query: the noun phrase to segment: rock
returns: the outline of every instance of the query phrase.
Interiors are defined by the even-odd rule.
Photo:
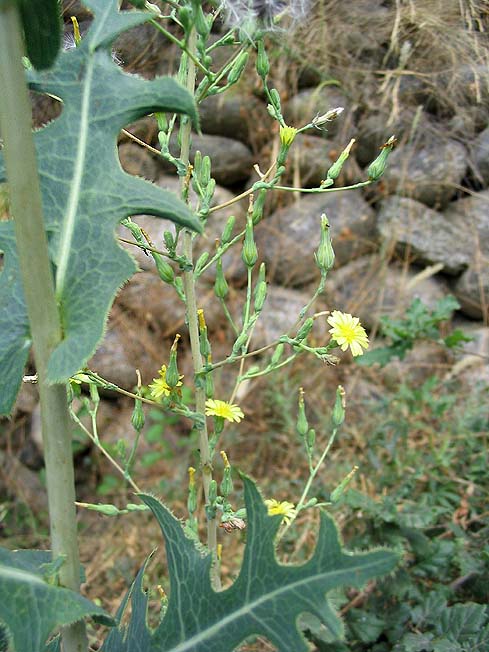
[[[381,239],[387,243],[396,243],[396,248],[400,253],[408,255],[411,261],[415,264],[431,265],[441,263],[445,274],[457,275],[462,272],[472,259],[474,248],[474,239],[472,233],[456,213],[443,214],[433,210],[418,201],[404,197],[390,197],[381,201],[377,218],[377,228]]]
[[[386,195],[397,193],[419,201],[431,207],[444,208],[455,194],[465,174],[468,163],[468,155],[464,146],[456,141],[448,140],[429,143],[423,146],[403,145],[394,150],[389,158],[387,168],[381,180]]]
[[[212,170],[211,174],[218,184],[228,186],[247,179],[252,172],[253,158],[252,154],[248,147],[239,141],[221,136],[204,134],[202,135],[192,134],[192,142],[190,154],[190,159],[193,163],[195,151],[200,150],[202,154],[210,156],[212,163]],[[163,170],[171,173],[175,173],[175,166],[161,157],[160,164]],[[175,157],[178,153],[177,137],[174,133],[170,140],[170,151]]]
[[[346,96],[335,86],[329,85],[323,85],[313,89],[308,89],[301,91],[283,104],[283,113],[286,123],[292,126],[299,127],[312,121],[316,115],[322,115],[335,108],[342,107],[346,110],[339,117],[323,126],[323,132],[316,129],[310,129],[307,133],[318,135],[326,135],[329,137],[333,136],[339,132],[347,121],[346,119],[349,115],[348,107],[350,103]]]
[[[258,151],[270,135],[273,122],[266,108],[265,104],[249,93],[245,95],[232,91],[208,97],[199,105],[201,128],[205,134],[219,135],[238,140],[251,147],[253,151]]]
[[[453,223],[457,221],[465,230],[470,241],[471,247],[471,264],[474,269],[480,269],[482,276],[486,277],[489,272],[488,264],[489,238],[489,214],[488,210],[489,196],[489,189],[465,198],[452,202],[443,214],[446,220]],[[457,241],[454,245],[458,248],[459,244]]]
[[[394,134],[400,144],[404,144],[408,139],[413,139],[417,142],[425,142],[428,133],[431,138],[438,127],[429,120],[424,111],[420,113],[415,109],[405,108],[397,115],[395,120],[388,122],[390,116],[386,113],[374,112],[364,115],[359,122],[358,129],[354,136],[358,139],[352,152],[361,167],[366,167],[378,156],[380,147]]]
[[[483,131],[482,131],[474,142],[471,149],[473,164],[473,173],[476,179],[483,184],[484,187],[489,186],[489,126]]]
[[[325,212],[331,224],[331,234],[336,257],[335,261],[337,266],[343,265],[357,257],[375,249],[375,238],[374,213],[359,193],[351,193],[327,193],[303,197],[299,202],[277,211],[258,225],[255,232],[256,240],[260,255],[266,261],[275,283],[296,286],[303,285],[319,277],[319,271],[314,262],[314,253],[318,247],[320,235],[320,215]]]
[[[150,23],[148,22],[136,26],[126,31],[117,38],[113,45],[113,51],[120,65],[128,72],[137,74],[147,78],[153,78],[158,72],[160,61],[165,58],[169,43],[165,36]]]
[[[298,134],[291,147],[287,168],[287,178],[294,179],[294,170],[298,164],[299,169],[301,187],[308,188],[319,186],[326,176],[327,171],[331,165],[339,156],[349,141],[341,141],[338,137],[332,140],[304,134]],[[353,156],[350,156],[344,165],[339,176],[335,182],[336,187],[354,184],[362,179],[362,173]]]
[[[146,116],[126,126],[127,131],[141,140],[148,144],[153,145],[157,143],[158,127],[155,117],[152,115],[150,116]],[[134,142],[127,136],[121,132],[119,139],[120,143]]]
[[[33,128],[38,129],[47,125],[61,115],[63,106],[62,102],[50,96],[37,92],[29,91],[32,107],[32,114]]]
[[[271,343],[290,331],[292,337],[296,331],[293,327],[296,323],[300,312],[307,304],[313,295],[316,288],[315,286],[302,290],[291,289],[269,284],[267,291],[267,298],[253,334],[252,348],[257,349]],[[317,319],[313,332],[318,337],[322,337],[321,342],[326,336],[326,321]],[[317,301],[313,308],[309,310],[308,316],[324,308],[324,299]]]
[[[359,317],[363,325],[370,330],[377,326],[382,315],[393,317],[402,316],[414,299],[418,298],[429,307],[433,307],[439,299],[449,294],[448,286],[444,280],[438,277],[427,277],[415,269],[406,270],[399,266],[383,262],[379,256],[366,256],[351,262],[341,268],[330,273],[326,285],[326,296],[329,308],[343,311]]]
[[[470,342],[462,343],[462,350],[456,354],[457,360],[448,374],[447,379],[454,378],[465,381],[471,390],[474,390],[479,383],[483,387],[489,387],[489,328],[486,326],[481,326],[465,320],[457,319],[455,326],[460,329],[467,335],[474,339]]]
[[[122,168],[129,174],[147,179],[153,181],[158,177],[160,168],[157,159],[156,155],[151,154],[147,149],[133,142],[126,142],[119,145],[119,157]]]
[[[48,507],[46,490],[43,486],[38,473],[27,468],[22,464],[18,460],[15,456],[6,451],[0,451],[0,491],[3,496],[14,496],[16,500],[21,502],[28,506],[31,511],[39,518],[40,514],[47,511]]]
[[[19,412],[26,414],[31,414],[35,408],[39,401],[39,392],[37,383],[27,382],[22,382],[12,411],[14,415],[18,415]]]
[[[105,379],[124,389],[131,391],[137,383],[136,368],[140,370],[143,379],[143,383],[150,382],[155,372],[162,364],[163,354],[159,346],[153,340],[150,333],[144,332],[138,320],[131,316],[123,313],[114,306],[104,338],[95,354],[88,362],[88,367]],[[111,397],[115,394],[110,392]]]
[[[154,272],[141,272],[134,275],[120,292],[117,298],[117,304],[132,315],[133,319],[138,322],[138,331],[142,330],[159,341],[164,338],[173,338],[177,332],[185,333],[185,306],[172,287],[162,282]],[[200,284],[199,289],[198,305],[204,308],[209,331],[215,330],[222,321],[221,311],[214,296],[213,287]],[[164,351],[158,351],[158,357],[164,358]]]
[[[472,318],[487,321],[489,318],[489,259],[481,255],[481,260],[479,265],[477,260],[462,274],[454,286],[454,293],[461,306],[461,312]]]
[[[447,353],[443,347],[433,342],[417,342],[411,350],[409,350],[403,360],[394,359],[383,368],[383,374],[390,385],[397,385],[407,382],[421,384],[437,372],[442,372],[447,369],[448,364],[447,359]],[[379,339],[374,343],[379,346],[385,346],[386,342]]]

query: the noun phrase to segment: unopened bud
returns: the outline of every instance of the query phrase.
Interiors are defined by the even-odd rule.
[[[328,272],[333,267],[335,256],[331,240],[329,222],[325,214],[322,214],[321,219],[321,230],[320,243],[318,249],[314,255],[316,264],[322,272]]]
[[[300,342],[304,340],[308,336],[312,329],[314,324],[314,318],[310,317],[305,320],[305,321],[299,330],[296,336],[295,335],[295,340]]]
[[[354,466],[353,468],[335,489],[331,492],[330,497],[330,501],[333,503],[337,502],[344,492],[346,488],[358,470],[359,466]]]
[[[155,252],[151,252],[155,263],[158,274],[163,281],[169,284],[172,284],[175,278],[173,269],[169,263],[159,254]]]
[[[246,227],[245,236],[242,253],[242,259],[244,263],[248,268],[252,268],[256,262],[258,257],[258,253],[253,234],[253,224],[252,220],[250,216],[248,216]]]
[[[241,52],[234,63],[228,75],[227,80],[228,85],[232,85],[236,83],[239,79],[248,61],[249,56],[249,52]]]
[[[344,107],[337,107],[337,108],[330,110],[324,114],[320,115],[319,114],[315,116],[311,123],[314,127],[318,128],[323,125],[334,120],[344,111]]]
[[[332,416],[332,420],[334,427],[338,427],[343,423],[345,416],[346,401],[345,400],[345,391],[343,387],[339,385],[336,392],[336,397],[335,404],[333,410]]]
[[[178,370],[177,361],[177,350],[178,342],[180,338],[179,334],[175,335],[175,339],[170,351],[170,358],[168,367],[166,371],[165,378],[166,382],[171,389],[175,388],[178,384],[180,379]]]
[[[221,237],[221,242],[223,245],[228,243],[231,239],[235,223],[235,216],[231,215],[228,219]]]
[[[338,158],[328,170],[327,173],[327,178],[334,180],[338,177],[345,162],[349,156],[352,147],[355,142],[355,139],[351,139],[347,147],[343,150]]]
[[[298,432],[301,437],[305,437],[308,432],[309,426],[305,412],[304,391],[302,386],[299,391],[298,414],[297,419],[296,428]]]
[[[136,399],[131,419],[132,427],[139,433],[144,426],[145,420],[144,412],[142,406],[142,402],[140,399]]]
[[[270,68],[269,60],[267,54],[265,50],[263,41],[260,39],[257,43],[257,52],[256,69],[258,74],[262,79],[266,78],[269,72]]]
[[[378,180],[383,174],[386,168],[387,164],[387,160],[390,153],[394,147],[397,141],[394,136],[391,136],[387,142],[381,147],[381,152],[377,157],[370,165],[367,172],[369,180],[374,181]]]
[[[228,294],[229,290],[228,285],[223,272],[222,263],[222,258],[218,258],[216,265],[216,276],[214,286],[214,292],[216,296],[220,299],[225,299]]]
[[[283,354],[284,348],[285,348],[283,343],[279,343],[276,348],[271,358],[270,362],[270,366],[274,366],[278,364]]]

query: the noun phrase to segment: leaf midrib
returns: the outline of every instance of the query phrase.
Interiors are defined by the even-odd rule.
[[[187,652],[195,648],[196,645],[210,639],[215,636],[222,630],[226,628],[228,624],[248,613],[251,613],[262,604],[278,596],[283,593],[287,593],[295,589],[299,589],[304,585],[310,584],[311,580],[319,580],[322,576],[330,578],[335,575],[351,572],[349,568],[338,571],[330,571],[311,576],[303,577],[293,583],[289,583],[261,596],[250,603],[247,603],[227,616],[221,619],[216,623],[174,647],[170,648],[167,652]],[[373,567],[385,564],[385,560],[380,560],[373,563],[368,567]],[[254,618],[257,619],[255,614]]]

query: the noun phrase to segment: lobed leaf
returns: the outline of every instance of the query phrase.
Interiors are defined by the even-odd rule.
[[[244,477],[246,507],[248,518],[247,540],[241,571],[231,588],[215,593],[210,582],[211,555],[197,548],[194,541],[187,537],[181,523],[156,498],[144,494],[139,497],[152,509],[165,538],[170,582],[170,596],[164,618],[154,631],[150,632],[145,624],[147,599],[142,590],[142,568],[132,589],[131,597],[133,614],[129,626],[112,630],[102,648],[103,652],[127,652],[136,650],[158,652],[231,652],[244,640],[253,635],[265,636],[280,652],[306,652],[308,648],[298,626],[299,615],[309,612],[326,626],[336,638],[342,635],[342,623],[325,596],[329,591],[343,585],[360,586],[368,580],[393,571],[398,561],[398,554],[383,549],[365,553],[348,553],[342,550],[335,524],[329,516],[322,514],[318,541],[312,558],[302,566],[283,565],[276,560],[275,539],[281,516],[270,517],[255,485],[249,478]],[[118,615],[120,620],[128,601],[128,596]]]
[[[83,0],[96,17],[79,47],[62,52],[50,70],[30,73],[29,84],[31,89],[52,95],[63,102],[62,116],[34,135],[38,162],[45,222],[55,274],[56,291],[64,337],[53,353],[48,365],[48,381],[63,382],[86,363],[102,337],[109,309],[117,291],[137,269],[134,259],[118,245],[114,235],[117,223],[131,215],[149,214],[168,219],[193,230],[202,231],[201,223],[185,204],[172,193],[124,172],[118,159],[117,140],[121,128],[138,118],[156,111],[186,113],[197,124],[198,118],[192,96],[172,78],[159,78],[149,81],[125,73],[111,60],[110,45],[120,33],[149,19],[149,13],[118,11],[117,0]],[[0,391],[0,414],[9,414],[20,384],[30,344],[30,338],[14,243],[13,222],[0,222],[0,250],[4,257],[4,267],[0,277]],[[6,179],[0,152],[0,183]]]

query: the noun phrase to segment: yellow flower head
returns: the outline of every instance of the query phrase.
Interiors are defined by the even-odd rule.
[[[221,417],[231,422],[239,422],[245,417],[238,405],[233,404],[220,400],[207,399],[205,405],[205,412],[206,416],[214,416]]]
[[[291,145],[295,138],[298,130],[296,128],[285,125],[280,127],[280,138],[281,142],[285,147],[289,147]]]
[[[160,398],[163,396],[169,396],[172,390],[166,381],[166,372],[167,368],[166,365],[162,365],[162,366],[158,373],[159,378],[154,378],[152,383],[149,386],[151,396],[154,400]],[[181,387],[182,383],[180,379],[177,384],[177,387]],[[179,377],[183,379],[183,374]]]
[[[293,519],[294,519],[297,513],[294,504],[286,501],[281,502],[274,499],[268,499],[264,501],[268,509],[268,514],[271,516],[279,514],[282,515],[282,519],[285,523],[289,523]]]
[[[349,345],[353,356],[358,356],[364,353],[363,349],[367,349],[369,345],[368,337],[358,318],[348,313],[343,313],[335,309],[327,320],[332,327],[329,331],[332,338],[336,341],[343,351],[347,350]]]

